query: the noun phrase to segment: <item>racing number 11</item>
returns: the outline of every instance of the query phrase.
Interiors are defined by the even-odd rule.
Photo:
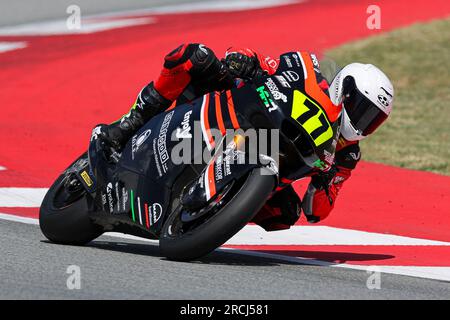
[[[295,89],[293,96],[293,104],[291,113],[291,117],[301,124],[311,137],[317,147],[333,137],[333,131],[329,122],[322,108],[301,92]]]

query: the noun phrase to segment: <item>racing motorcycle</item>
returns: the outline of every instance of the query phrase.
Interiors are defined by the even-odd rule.
[[[93,130],[88,150],[77,159],[60,175],[47,192],[40,209],[40,227],[46,238],[55,243],[84,245],[106,232],[119,232],[146,238],[159,240],[161,254],[169,259],[183,261],[193,260],[207,254],[223,244],[251,221],[280,184],[280,176],[295,179],[307,176],[313,170],[324,170],[332,162],[338,134],[338,124],[324,107],[324,100],[317,97],[307,84],[315,76],[307,73],[303,53],[291,52],[280,56],[280,64],[276,74],[269,76],[265,74],[231,90],[209,93],[194,100],[169,109],[148,121],[128,142],[120,154],[116,152],[110,153],[98,137],[99,127]],[[256,161],[249,161],[249,149],[254,145],[245,134],[250,128],[260,139],[262,130],[276,131],[277,159],[256,148]],[[176,155],[183,160],[174,161]]]

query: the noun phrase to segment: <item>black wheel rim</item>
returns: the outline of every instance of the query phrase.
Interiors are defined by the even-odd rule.
[[[229,186],[225,187],[219,195],[218,193],[217,199],[218,199],[213,208],[209,212],[199,215],[199,218],[194,220],[190,222],[183,222],[181,219],[181,214],[183,213],[183,209],[180,204],[168,218],[169,227],[168,225],[167,235],[171,238],[178,238],[183,236],[189,233],[193,233],[201,226],[218,214],[220,214],[221,211],[226,205],[240,190],[245,182],[247,177],[239,181],[235,181],[231,182]]]
[[[86,192],[80,182],[74,178],[71,174],[63,178],[56,191],[53,201],[53,205],[54,209],[60,210],[66,208],[84,196],[85,192]],[[77,181],[79,183],[74,183],[73,181]]]

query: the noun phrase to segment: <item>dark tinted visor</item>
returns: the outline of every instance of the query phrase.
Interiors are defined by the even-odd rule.
[[[344,93],[347,92],[349,96],[344,98],[343,105],[346,112],[349,117],[352,124],[356,129],[362,132],[362,135],[366,136],[372,133],[385,121],[388,116],[371,101],[365,96],[353,85],[353,87],[346,87]]]

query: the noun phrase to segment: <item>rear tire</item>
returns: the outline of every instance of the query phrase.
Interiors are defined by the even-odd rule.
[[[229,202],[208,220],[193,230],[182,234],[175,237],[169,232],[172,225],[179,214],[178,210],[174,211],[168,218],[163,227],[160,238],[160,248],[162,255],[171,260],[182,261],[187,261],[195,259],[205,255],[223,244],[236,234],[240,230],[253,218],[262,207],[274,188],[275,184],[274,176],[268,174],[267,169],[263,168],[253,169],[238,191]]]
[[[55,205],[55,198],[64,186],[64,180],[65,176],[63,173],[54,183],[50,188],[45,197],[41,205],[39,219],[40,228],[45,237],[52,242],[63,244],[79,245],[83,245],[100,236],[103,232],[101,227],[94,224],[89,216],[88,205],[88,201],[86,192],[69,204],[61,208]]]

